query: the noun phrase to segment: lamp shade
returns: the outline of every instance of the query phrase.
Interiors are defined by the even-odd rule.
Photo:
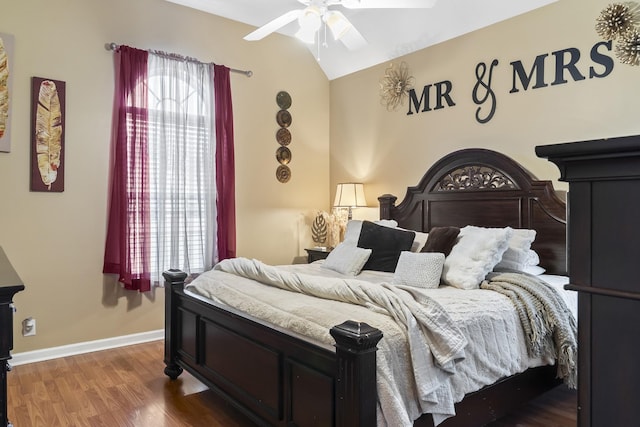
[[[358,207],[365,207],[367,206],[364,194],[363,183],[341,183],[337,185],[336,195],[334,202],[334,207],[347,207],[351,208]]]

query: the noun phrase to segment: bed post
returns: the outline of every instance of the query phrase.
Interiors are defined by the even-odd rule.
[[[174,290],[183,288],[187,274],[179,270],[171,270],[162,273],[165,280],[165,334],[164,357],[164,362],[166,366],[163,373],[174,380],[182,373],[183,369],[176,364],[177,340],[177,311],[176,302],[174,299]]]
[[[397,197],[390,194],[384,194],[378,198],[380,206],[380,219],[392,219],[391,211],[397,199]]]
[[[376,346],[383,335],[381,331],[365,323],[351,321],[347,321],[332,328],[330,332],[336,342],[337,369],[336,384],[336,401],[335,410],[337,427],[367,427],[376,425],[377,397],[376,372]]]

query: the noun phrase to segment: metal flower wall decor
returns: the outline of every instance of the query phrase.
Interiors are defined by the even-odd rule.
[[[404,100],[408,98],[408,92],[413,89],[414,77],[409,75],[409,70],[406,62],[401,62],[399,65],[393,64],[385,70],[385,74],[380,83],[380,89],[381,103],[386,106],[388,111],[396,110],[399,106],[404,104]]]
[[[640,5],[636,2],[621,3],[611,4],[602,10],[596,21],[595,30],[604,40],[616,40],[615,52],[616,56],[622,63],[634,66],[640,66],[640,31],[638,26],[640,25]]]

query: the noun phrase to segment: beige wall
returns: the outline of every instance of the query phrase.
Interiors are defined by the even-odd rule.
[[[328,82],[310,53],[291,38],[273,35],[259,43],[244,42],[241,37],[252,28],[160,0],[0,0],[0,32],[14,34],[16,43],[13,73],[12,153],[0,153],[1,208],[0,213],[0,242],[28,287],[16,297],[16,323],[30,315],[38,320],[38,335],[24,339],[15,327],[15,352],[19,352],[163,328],[163,292],[145,294],[127,293],[101,274],[107,203],[109,138],[113,84],[112,55],[102,47],[106,41],[165,50],[255,71],[253,78],[232,75],[236,142],[238,254],[274,263],[287,263],[304,253],[303,248],[310,244],[309,224],[316,209],[328,209],[337,182],[353,180],[364,182],[369,205],[376,206],[378,194],[391,193],[403,197],[407,185],[416,185],[430,164],[452,150],[469,147],[492,148],[514,157],[540,178],[555,180],[560,175],[553,165],[535,156],[535,145],[640,133],[638,87],[640,67],[624,66],[617,61],[610,76],[508,94],[512,81],[510,62],[519,60],[530,66],[537,55],[548,53],[546,82],[552,81],[552,51],[574,47],[583,53],[578,66],[585,76],[592,64],[588,52],[599,39],[593,28],[600,10],[609,3],[604,0],[563,0],[533,12],[404,57],[420,91],[424,85],[450,79],[455,107],[407,116],[408,105],[392,113],[380,105],[378,87],[388,63]],[[33,75],[67,81],[66,188],[63,194],[29,193],[29,113],[30,79]],[[292,93],[292,181],[284,185],[275,181],[275,95],[281,89]],[[477,124],[472,96],[476,64],[499,59],[491,84],[497,98],[497,111],[490,123]],[[354,217],[377,218],[377,208],[355,210]]]
[[[593,28],[599,12],[610,3],[606,0],[562,0],[549,6],[404,57],[419,91],[427,84],[448,80],[452,81],[455,106],[407,116],[408,104],[393,113],[380,106],[379,83],[389,62],[331,82],[331,189],[338,182],[353,180],[364,182],[369,205],[377,205],[376,196],[390,192],[402,198],[408,185],[416,185],[427,169],[436,159],[458,148],[484,147],[505,153],[520,162],[540,179],[556,180],[559,176],[557,168],[548,161],[535,157],[534,146],[539,145],[635,134],[640,133],[640,123],[637,113],[640,109],[640,68],[623,65],[614,58],[614,69],[608,77],[588,79],[510,94],[512,85],[511,62],[520,60],[529,68],[537,55],[548,53],[546,83],[553,81],[554,65],[552,52],[573,47],[580,49],[581,58],[577,66],[586,77],[591,65],[600,73],[604,68],[592,62],[589,53],[592,46],[601,40]],[[479,62],[491,63],[494,58],[500,61],[493,74],[492,85],[497,101],[496,115],[487,124],[478,124],[474,115],[477,107],[472,100],[472,91],[476,83],[475,68]],[[566,190],[566,184],[556,182],[556,186]]]
[[[308,219],[316,209],[327,209],[329,194],[329,83],[308,50],[285,36],[274,35],[257,44],[241,40],[253,28],[161,0],[0,0],[0,32],[15,35],[15,56],[13,64],[12,152],[0,154],[0,192],[3,198],[0,213],[0,242],[28,288],[14,298],[17,306],[14,353],[153,330],[163,328],[163,292],[143,294],[122,291],[112,279],[101,275],[107,204],[109,142],[113,88],[113,55],[102,47],[107,42],[164,50],[255,72],[252,78],[232,73],[236,145],[238,254],[276,263],[288,263],[304,253],[303,248],[310,244]],[[65,192],[56,194],[33,193],[29,191],[30,79],[34,76],[63,80],[67,83]],[[276,181],[276,93],[285,89],[292,95],[292,180],[285,185]],[[17,326],[28,315],[37,319],[37,336],[23,338]]]

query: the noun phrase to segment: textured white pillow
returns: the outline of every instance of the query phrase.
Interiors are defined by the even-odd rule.
[[[394,274],[392,284],[397,285],[411,286],[413,287],[434,289],[439,287],[443,267],[446,256],[442,253],[430,252],[432,253],[416,253],[402,250]]]
[[[342,274],[354,276],[358,275],[369,258],[372,252],[372,249],[364,249],[348,243],[343,242],[337,245],[329,254],[321,267],[333,270]]]
[[[514,231],[510,228],[486,228],[471,226],[466,226],[460,230],[457,242],[445,260],[442,276],[443,281],[448,285],[463,289],[477,289],[484,278],[500,261],[508,246],[508,241]]]
[[[536,236],[536,231],[527,229],[513,229],[506,227],[512,230],[512,234],[508,242],[508,247],[503,255],[501,260],[496,266],[496,268],[506,268],[516,270],[524,270],[525,267],[539,264],[539,259],[536,253],[530,249],[533,242]]]

